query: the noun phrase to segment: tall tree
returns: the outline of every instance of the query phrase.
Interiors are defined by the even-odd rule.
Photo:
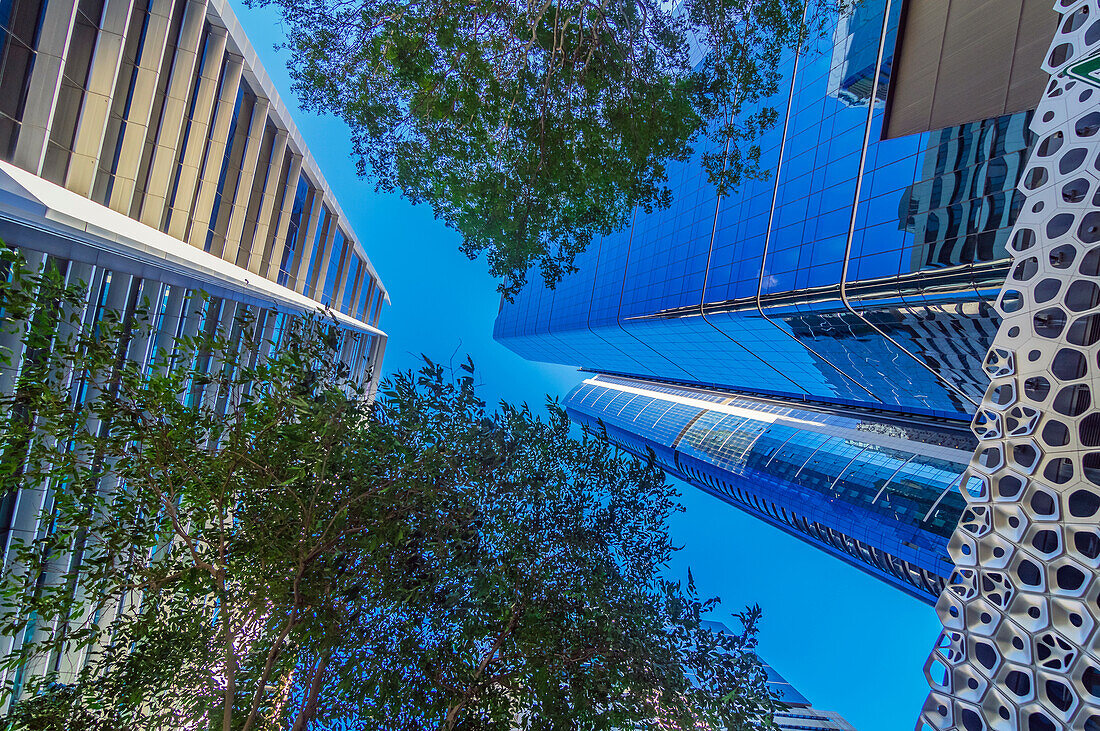
[[[547,285],[553,287],[594,237],[626,227],[634,210],[668,206],[672,197],[666,185],[669,161],[686,161],[697,143],[706,172],[723,195],[746,179],[761,178],[759,134],[777,120],[769,99],[777,90],[780,54],[798,44],[807,31],[807,0],[471,0],[250,0],[255,5],[279,5],[286,23],[295,87],[307,107],[336,114],[350,126],[360,175],[371,174],[383,190],[399,190],[414,203],[425,203],[463,238],[462,249],[472,259],[486,252],[491,274],[501,279],[499,290],[509,298],[523,287],[529,267],[538,262]],[[817,10],[843,0],[818,0]]]
[[[759,728],[775,706],[754,650],[759,609],[747,608],[738,634],[716,634],[699,623],[716,600],[700,601],[693,588],[661,578],[672,551],[667,523],[676,495],[653,463],[622,454],[599,432],[575,433],[556,402],[543,414],[505,404],[492,411],[477,396],[472,363],[453,371],[428,361],[418,373],[396,374],[369,403],[340,360],[340,334],[321,319],[286,320],[275,349],[264,348],[247,320],[208,339],[179,339],[144,369],[128,358],[128,348],[151,333],[140,310],[131,317],[108,315],[89,327],[75,314],[82,298],[53,275],[21,271],[17,262],[11,284],[0,285],[0,306],[28,346],[13,394],[3,398],[3,489],[46,496],[38,532],[11,540],[1,594],[5,637],[18,641],[0,663],[21,696],[8,720],[13,730],[276,729],[556,729]]]

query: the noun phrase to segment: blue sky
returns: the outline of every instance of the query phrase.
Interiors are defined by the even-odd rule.
[[[922,669],[925,657],[937,637],[939,623],[933,609],[686,484],[680,485],[686,510],[675,517],[672,528],[677,543],[684,546],[671,569],[681,577],[690,565],[701,593],[724,600],[716,619],[728,621],[728,613],[753,602],[764,607],[760,654],[818,707],[842,713],[859,731],[890,731],[912,727],[927,691]],[[442,363],[471,354],[479,370],[484,398],[541,405],[547,394],[562,396],[582,378],[574,368],[526,362],[492,340],[493,323],[500,301],[483,260],[471,262],[458,251],[459,237],[434,220],[429,208],[413,207],[397,196],[374,193],[373,184],[355,176],[347,130],[339,120],[302,113],[291,91],[283,53],[273,48],[283,38],[279,17],[269,10],[249,10],[234,0],[235,10],[353,226],[389,290],[393,305],[384,310],[381,325],[390,337],[384,365],[387,371],[414,368],[421,352]]]

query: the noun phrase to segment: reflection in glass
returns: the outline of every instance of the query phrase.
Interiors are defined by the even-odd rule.
[[[602,375],[584,381],[566,399],[567,412],[575,422],[604,426],[612,442],[643,458],[652,452],[663,469],[927,602],[934,602],[952,569],[945,546],[965,504],[957,488],[976,441],[969,431],[931,422],[890,421],[852,411],[840,412],[701,389]]]

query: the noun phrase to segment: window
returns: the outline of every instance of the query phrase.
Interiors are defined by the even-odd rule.
[[[14,0],[10,2],[0,3],[0,159],[10,160],[13,156],[25,107],[30,79],[34,66],[42,19],[46,4],[45,0]]]
[[[320,300],[323,304],[330,307],[334,304],[333,299],[338,291],[338,283],[346,277],[345,262],[348,246],[344,232],[337,226],[334,236],[327,269],[323,282]]]
[[[314,189],[305,175],[300,175],[294,195],[294,198],[283,246],[277,278],[277,283],[284,286],[293,287],[295,283],[293,279],[297,259],[296,252],[300,236],[304,235],[302,228],[308,219],[309,213],[313,209]]]
[[[362,262],[353,251],[349,256],[350,263],[347,270],[348,272],[343,299],[339,310],[345,314],[353,316],[352,307],[357,288],[362,285],[362,280],[365,267]]]
[[[196,63],[193,83],[190,91],[188,112],[182,136],[166,208],[161,228],[167,232],[172,219],[173,210],[176,204],[180,181],[183,169],[183,162],[190,138],[197,107],[199,86],[202,80],[202,72],[206,63],[211,41],[209,24],[205,24],[203,32],[203,39],[199,56]]]
[[[247,201],[241,201],[245,207],[245,215],[236,258],[236,265],[246,269],[255,247],[260,247],[260,253],[264,253],[265,241],[254,241],[259,221],[261,208],[265,192],[272,177],[271,164],[277,130],[271,120],[266,120],[256,165],[256,171],[252,179]],[[244,184],[250,183],[245,179]]]
[[[222,156],[220,170],[210,218],[208,222],[204,250],[220,257],[223,253],[228,226],[241,177],[241,167],[256,101],[255,95],[251,92],[246,83],[242,81],[239,87],[232,117],[229,126],[227,142]]]
[[[312,297],[319,277],[319,269],[324,259],[324,255],[328,240],[328,234],[332,215],[327,206],[322,205],[321,219],[317,228],[317,232],[310,258],[309,265],[303,287],[303,294]]]

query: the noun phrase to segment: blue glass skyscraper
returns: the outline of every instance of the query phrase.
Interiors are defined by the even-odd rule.
[[[850,410],[798,408],[782,401],[605,375],[589,378],[572,391],[564,404],[572,421],[606,430],[611,441],[644,459],[652,452],[662,469],[928,603],[935,602],[953,568],[946,546],[964,506],[959,484],[976,440],[965,430],[932,422],[891,422]]]
[[[772,666],[764,663],[767,687],[787,707],[783,710],[775,712],[773,719],[777,728],[783,731],[856,731],[839,713],[814,708],[811,702],[788,681]],[[703,620],[702,625],[716,632],[730,633],[729,627],[720,622],[709,620]]]
[[[891,139],[884,139],[902,2],[867,0],[834,18],[829,29],[783,60],[781,91],[767,102],[779,112],[778,123],[759,140],[767,180],[744,182],[739,191],[719,198],[698,158],[669,168],[672,208],[648,213],[638,210],[629,228],[595,242],[576,262],[578,270],[551,290],[535,277],[513,303],[504,302],[495,325],[495,339],[528,359],[575,365],[601,375],[572,392],[567,405],[571,417],[585,423],[604,422],[613,441],[641,455],[652,449],[666,470],[926,601],[934,601],[952,569],[945,546],[964,508],[959,483],[976,441],[966,427],[989,381],[981,365],[1000,321],[992,306],[1010,266],[1005,246],[1023,201],[1016,188],[1032,141],[1027,110]]]
[[[894,139],[881,139],[900,3],[867,0],[804,50],[785,59],[782,92],[768,102],[780,112],[777,125],[762,137],[762,166],[772,172],[766,181],[746,181],[738,192],[719,199],[697,159],[670,168],[671,209],[637,213],[630,228],[596,242],[577,261],[579,270],[550,291],[536,280],[500,311],[494,337],[526,358],[575,365],[596,371],[706,385],[746,393],[772,395],[959,419],[973,412],[986,383],[979,366],[998,324],[991,305],[1007,271],[1006,241],[1020,204],[1015,188],[1031,140],[1024,112]]]

